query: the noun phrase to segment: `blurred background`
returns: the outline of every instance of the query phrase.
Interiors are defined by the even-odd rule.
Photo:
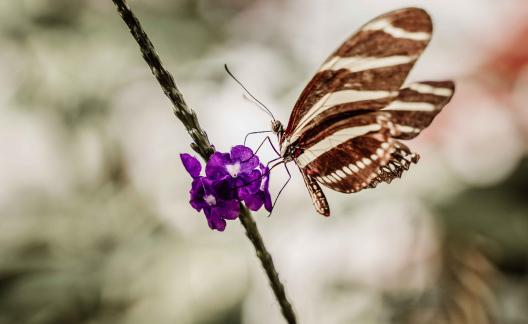
[[[408,81],[454,79],[458,88],[454,99],[420,137],[407,144],[423,157],[402,179],[350,196],[326,190],[334,215],[326,219],[315,213],[297,170],[270,218],[263,212],[254,214],[301,323],[528,323],[528,3],[524,0],[405,1],[397,0],[286,0],[129,0],[177,83],[217,149],[225,151],[242,141],[246,132],[270,129],[270,119],[242,97],[242,91],[223,71],[224,62],[285,123],[302,88],[329,53],[366,21],[389,10],[414,5],[428,9],[435,22],[434,38]],[[190,152],[189,138],[140,55],[136,45],[110,0],[24,0],[0,2],[0,323],[256,323],[284,323],[257,258],[238,221],[231,221],[224,233],[210,231],[204,217],[187,204],[191,180],[179,161],[180,152]],[[273,193],[281,187],[285,174],[280,169],[271,177]],[[256,146],[262,138],[254,137],[249,144]],[[274,157],[269,148],[261,158]]]

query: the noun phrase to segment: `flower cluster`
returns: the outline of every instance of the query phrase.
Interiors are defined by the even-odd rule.
[[[190,205],[198,211],[204,211],[210,228],[221,231],[225,229],[227,219],[236,219],[240,211],[240,203],[243,202],[251,210],[256,211],[262,207],[271,212],[272,204],[269,188],[269,169],[262,164],[251,149],[242,145],[232,147],[230,153],[215,152],[206,164],[205,171],[205,176],[201,176],[202,167],[199,160],[188,154],[181,154],[182,163],[193,179],[190,195]]]

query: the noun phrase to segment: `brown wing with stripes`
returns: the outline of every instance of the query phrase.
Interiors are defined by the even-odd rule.
[[[428,44],[432,33],[432,21],[424,9],[408,8],[387,13],[373,20],[365,25],[330,56],[304,90],[294,107],[288,125],[280,139],[281,151],[284,159],[294,159],[301,170],[317,210],[322,213],[317,204],[327,200],[320,200],[313,194],[321,189],[314,185],[314,180],[334,190],[346,193],[356,192],[366,188],[373,188],[381,182],[390,182],[401,175],[412,163],[416,163],[420,157],[399,141],[413,138],[429,125],[438,112],[448,103],[454,92],[453,82],[420,82],[401,89],[408,74],[416,61]]]
[[[392,138],[391,133],[393,126],[389,118],[390,114],[377,112],[349,118],[330,125],[314,139],[313,143],[309,143],[306,148],[295,157],[295,161],[302,170],[322,184],[334,190],[345,193],[354,193],[366,188],[374,188],[379,182],[390,182],[395,178],[399,178],[410,165],[417,162],[419,157],[402,143]]]
[[[374,188],[381,182],[389,183],[395,178],[400,178],[403,172],[409,169],[410,165],[418,162],[419,156],[398,140],[412,139],[431,123],[434,118],[449,101],[454,93],[454,85],[452,81],[436,82],[431,81],[412,84],[401,90],[396,100],[381,110],[347,118],[343,118],[339,121],[330,121],[313,130],[301,143],[305,150],[296,157],[296,162],[321,183],[330,188],[338,191],[347,193],[356,192],[366,188]]]
[[[306,170],[300,169],[302,175],[306,186],[308,190],[314,206],[317,212],[325,216],[330,216],[330,210],[329,205],[323,191],[315,179],[306,173]]]
[[[353,193],[369,188],[375,188],[379,183],[384,182],[390,183],[394,178],[400,178],[403,172],[408,169],[412,163],[417,163],[419,157],[416,153],[412,153],[409,148],[400,142],[393,140],[381,141],[379,134],[370,134],[355,138],[335,148],[327,154],[315,160],[306,168],[306,172],[312,173],[317,181],[334,190],[345,193]]]
[[[381,16],[364,25],[360,30],[336,50],[325,62],[304,90],[294,107],[282,140],[289,138],[293,141],[302,136],[303,131],[325,121],[329,116],[349,111],[375,110],[383,108],[394,99],[412,67],[429,42],[432,31],[432,25],[430,17],[424,10],[416,8],[409,8],[391,12]]]
[[[433,81],[426,81],[412,84],[400,90],[398,95],[395,100],[381,110],[382,112],[390,114],[390,119],[394,126],[393,131],[391,135],[396,138],[408,140],[414,138],[424,129],[429,126],[434,118],[451,99],[455,90],[455,84],[451,81],[443,81],[439,82]]]

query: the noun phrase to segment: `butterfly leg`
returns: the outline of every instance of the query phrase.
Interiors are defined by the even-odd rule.
[[[260,144],[254,152],[252,156],[244,161],[242,162],[246,162],[248,161],[255,156],[267,140],[273,150],[278,156],[278,158],[271,161],[270,162],[277,160],[282,157],[281,156],[280,154],[273,144],[270,137],[268,136],[266,136],[266,137]]]
[[[273,144],[271,140],[270,136],[266,136],[266,137],[263,141],[259,146],[255,152],[255,155],[267,140],[268,142],[275,153],[280,157],[281,155],[277,149]]]
[[[279,156],[279,157],[273,159],[269,161],[268,162],[266,165],[267,168],[269,168],[269,165],[274,162],[276,162],[281,159],[283,158]]]
[[[272,210],[269,214],[268,217],[270,217],[273,211],[278,199],[285,188],[291,179],[291,174],[288,168],[286,163],[283,161],[281,161],[281,162],[273,166],[272,168],[280,164],[283,164],[287,173],[288,177],[288,178],[282,187],[279,191],[272,205]]]
[[[237,189],[248,185],[254,182],[259,181],[264,177],[269,175],[272,169],[277,166],[285,162],[281,161],[277,162],[279,160],[283,158],[279,156],[279,157],[276,158],[269,161],[266,165],[267,171],[262,174],[261,177],[258,178],[243,184],[239,186],[236,186],[235,189]],[[276,162],[278,163],[274,164],[270,169],[269,166],[270,164]]]
[[[244,144],[245,147],[246,145],[246,143],[249,136],[259,134],[274,132],[271,130],[266,130],[264,131],[259,131],[251,132],[245,135],[243,144]]]

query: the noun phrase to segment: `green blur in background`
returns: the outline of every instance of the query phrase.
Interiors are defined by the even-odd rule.
[[[528,161],[527,157],[528,115],[528,7],[523,0],[502,1],[384,1],[243,0],[138,0],[129,2],[188,101],[196,111],[212,142],[223,150],[241,142],[247,132],[269,128],[269,119],[241,97],[241,92],[225,74],[222,65],[228,62],[236,73],[285,122],[302,87],[326,56],[361,24],[386,11],[415,4],[427,9],[435,19],[435,37],[413,76],[417,79],[455,79],[458,95],[425,133],[408,145],[422,155],[422,161],[393,184],[355,195],[328,193],[334,214],[327,220],[315,214],[298,173],[280,199],[272,217],[255,216],[301,323],[528,323]],[[238,221],[230,222],[224,234],[210,231],[203,216],[187,205],[190,179],[182,167],[177,154],[190,151],[188,137],[142,58],[136,45],[110,0],[5,0],[0,3],[0,323],[284,323],[262,270]],[[284,176],[280,172],[271,177],[276,193]]]

